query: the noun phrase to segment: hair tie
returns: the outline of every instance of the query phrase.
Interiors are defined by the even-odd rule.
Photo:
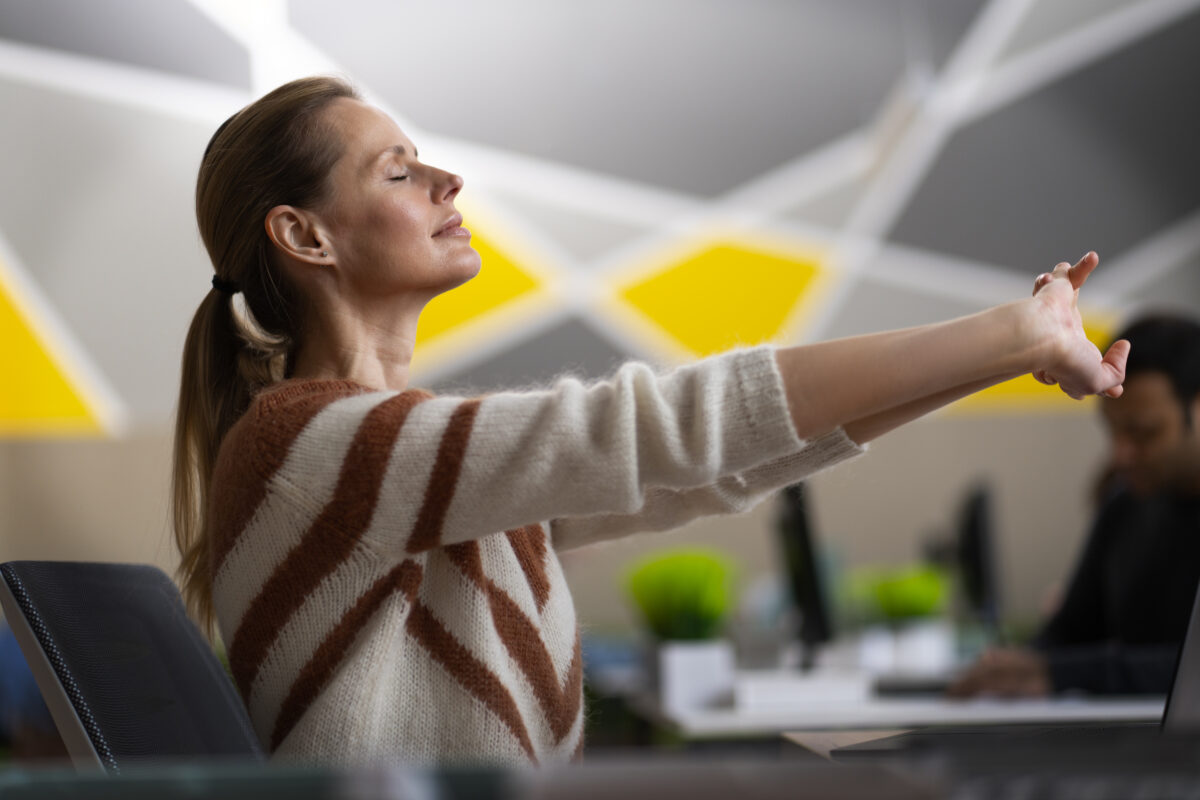
[[[214,273],[212,280],[212,287],[223,294],[232,295],[241,291],[236,282],[224,280]]]

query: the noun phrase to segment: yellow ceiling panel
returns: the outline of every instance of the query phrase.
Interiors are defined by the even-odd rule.
[[[784,331],[797,305],[821,272],[818,259],[809,255],[799,255],[736,242],[718,242],[702,248],[656,272],[623,287],[619,293],[622,298],[694,355],[703,356],[723,351],[735,346],[756,344],[776,340]]]

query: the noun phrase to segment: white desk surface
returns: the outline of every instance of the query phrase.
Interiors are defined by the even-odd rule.
[[[733,705],[681,710],[664,709],[652,693],[639,693],[628,699],[637,712],[690,738],[761,735],[796,730],[847,729],[902,729],[933,725],[959,724],[1067,722],[1092,720],[1133,721],[1153,721],[1161,719],[1166,698],[1060,698],[1041,700],[1006,700],[986,699],[954,700],[932,697],[863,697],[833,701],[790,702],[774,707],[737,708]]]

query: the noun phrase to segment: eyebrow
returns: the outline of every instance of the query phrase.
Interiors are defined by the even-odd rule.
[[[403,156],[407,154],[407,149],[402,145],[397,144],[386,149],[369,162],[365,167],[369,168],[376,164],[385,156],[390,155]],[[414,146],[413,151],[413,157],[418,159],[418,150]]]

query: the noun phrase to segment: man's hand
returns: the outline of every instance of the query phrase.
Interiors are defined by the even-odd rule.
[[[987,650],[946,692],[951,697],[964,698],[982,695],[1014,698],[1045,697],[1051,692],[1051,687],[1048,669],[1044,658],[1033,650],[1020,648],[999,648]]]

